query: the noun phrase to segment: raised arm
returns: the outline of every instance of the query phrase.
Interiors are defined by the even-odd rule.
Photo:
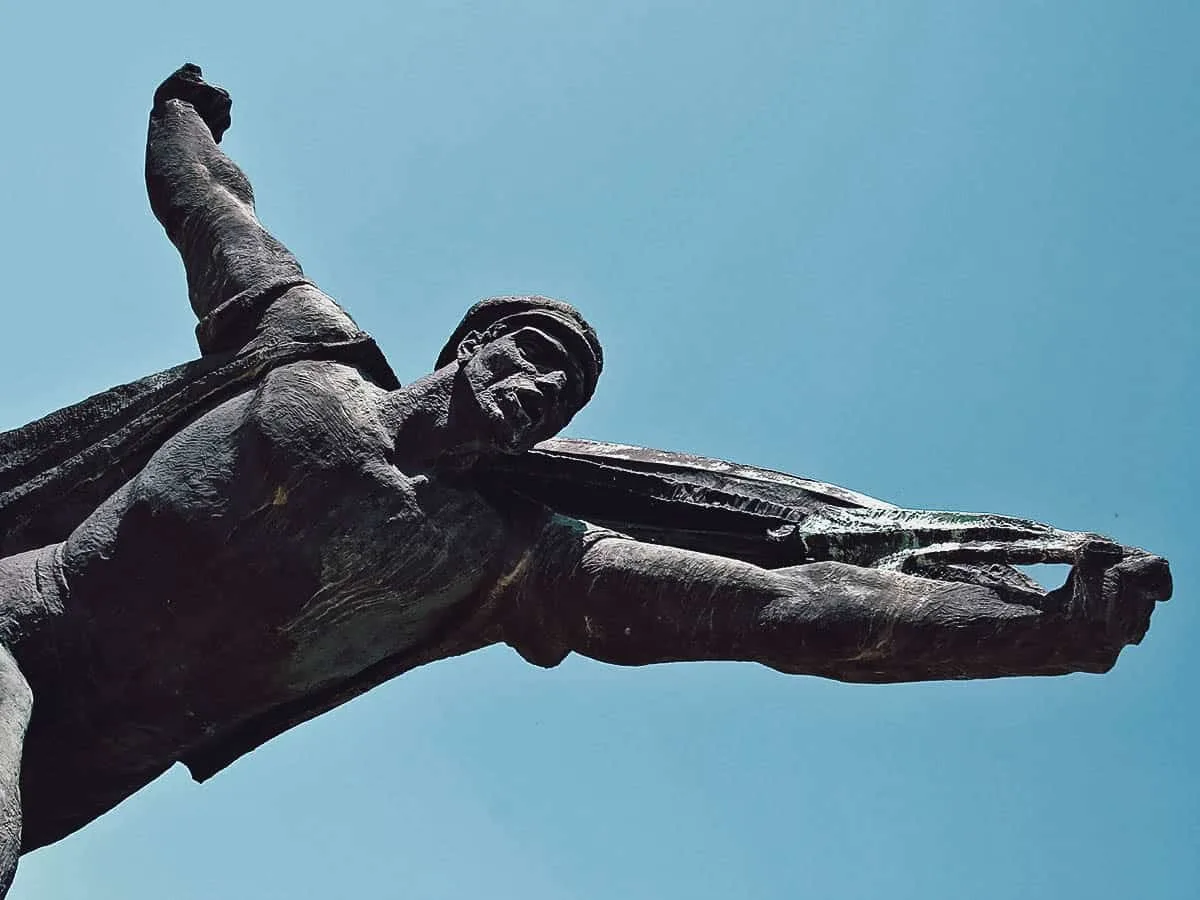
[[[264,285],[303,280],[302,268],[286,247],[265,230],[255,215],[252,187],[243,172],[216,146],[230,123],[230,97],[223,89],[203,82],[200,67],[187,64],[170,76],[156,91],[150,118],[146,156],[146,180],[151,208],[184,260],[191,306],[199,318],[235,295]]]
[[[557,516],[543,534],[511,588],[512,612],[505,626],[505,639],[533,663],[552,666],[572,651],[606,662],[629,665],[688,660],[751,660],[788,673],[819,675],[849,681],[885,682],[1107,671],[1124,645],[1137,642],[1145,632],[1154,603],[1170,596],[1170,579],[1165,562],[1154,557],[1114,558],[1111,545],[1097,546],[1083,556],[1065,587],[1019,603],[988,588],[830,562],[771,571],[730,559],[636,541]]]

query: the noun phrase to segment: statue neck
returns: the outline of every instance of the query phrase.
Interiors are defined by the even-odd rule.
[[[463,379],[458,378],[459,365],[453,363],[390,393],[382,405],[381,417],[393,439],[396,462],[420,467],[449,466],[456,468],[467,466],[480,455],[493,450],[493,441],[475,401]]]

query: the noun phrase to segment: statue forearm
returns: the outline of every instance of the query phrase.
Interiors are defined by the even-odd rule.
[[[509,642],[534,662],[551,664],[571,650],[610,663],[633,665],[682,660],[751,660],[785,672],[818,675],[851,681],[884,682],[1107,670],[1126,640],[1113,640],[1103,625],[1055,607],[1055,595],[1048,595],[1047,610],[1007,602],[993,591],[978,585],[940,581],[839,563],[815,563],[783,570],[765,570],[739,561],[613,537],[601,537],[571,553],[569,536],[562,532],[549,542],[555,565],[542,566],[523,589],[520,614],[526,623]]]
[[[208,126],[190,103],[170,98],[152,110],[149,123],[146,154],[146,182],[151,208],[171,239],[178,244],[186,220],[200,210],[213,205],[226,205],[253,211],[253,194],[249,181],[218,147]]]
[[[223,99],[227,123],[228,96],[199,80],[198,69],[190,79],[184,68],[167,80],[156,95],[148,130],[145,174],[151,209],[182,256],[187,272],[189,295],[194,311],[201,317],[228,298],[263,283],[289,277],[303,278],[301,267],[287,248],[265,230],[255,215],[253,193],[246,175],[218,148],[216,138],[224,130],[220,122],[209,121],[222,114],[210,108]]]

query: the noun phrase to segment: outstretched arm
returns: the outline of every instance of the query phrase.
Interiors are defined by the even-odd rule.
[[[636,541],[557,516],[541,537],[512,588],[512,610],[504,638],[533,663],[552,666],[572,650],[605,662],[629,665],[688,660],[751,660],[788,673],[819,675],[849,681],[883,682],[1107,671],[1124,645],[1140,640],[1155,602],[1170,595],[1166,563],[1154,557],[1115,559],[1102,549],[1078,563],[1066,587],[1043,595],[1037,605],[1014,601],[980,585],[941,581],[829,561],[771,571],[735,560]]]
[[[286,247],[265,230],[255,215],[252,188],[244,173],[216,146],[230,122],[230,97],[223,89],[203,82],[199,67],[187,64],[172,75],[156,90],[149,126],[146,157],[146,180],[151,208],[184,260],[191,306],[199,318],[238,293],[270,283],[304,279],[301,267]]]

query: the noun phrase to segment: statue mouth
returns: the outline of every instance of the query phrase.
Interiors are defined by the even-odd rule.
[[[538,388],[534,387],[517,387],[513,393],[515,403],[522,411],[532,425],[538,424],[543,418],[547,401]]]

